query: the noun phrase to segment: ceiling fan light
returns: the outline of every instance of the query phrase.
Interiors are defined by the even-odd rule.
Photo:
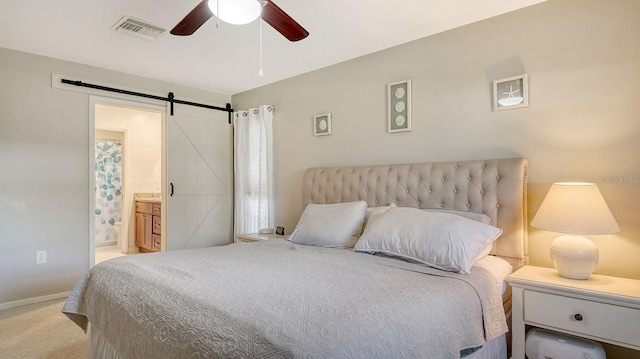
[[[256,0],[210,0],[208,3],[209,8],[213,14],[221,20],[227,23],[237,25],[243,25],[254,21],[259,17],[262,9],[260,2]],[[217,14],[219,9],[220,15]]]

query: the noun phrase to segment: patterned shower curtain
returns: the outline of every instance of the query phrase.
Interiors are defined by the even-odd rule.
[[[120,141],[112,140],[96,140],[95,157],[95,199],[95,237],[96,245],[106,244],[117,240],[116,234],[113,228],[114,223],[121,222],[122,216],[122,189],[121,185],[122,163],[122,145]]]

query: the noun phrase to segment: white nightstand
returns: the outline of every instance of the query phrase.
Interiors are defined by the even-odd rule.
[[[286,239],[287,236],[283,235],[279,235],[274,233],[270,234],[252,233],[248,234],[237,234],[236,236],[236,240],[242,242],[253,242],[266,240],[279,239]]]
[[[525,359],[525,325],[544,328],[636,350],[640,350],[640,280],[620,278],[598,275],[593,275],[587,280],[574,280],[560,277],[555,269],[531,266],[525,266],[509,276],[506,280],[512,287],[512,347],[513,359]]]

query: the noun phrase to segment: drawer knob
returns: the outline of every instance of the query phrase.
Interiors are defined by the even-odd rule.
[[[583,316],[580,314],[575,314],[574,317],[574,319],[578,321],[582,321],[583,320]]]

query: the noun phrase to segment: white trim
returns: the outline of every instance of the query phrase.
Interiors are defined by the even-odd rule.
[[[67,291],[68,292],[63,292],[54,294],[37,297],[23,299],[15,301],[10,302],[0,303],[0,310],[4,310],[21,306],[32,304],[39,303],[51,300],[64,298],[68,297],[71,292]]]
[[[168,234],[168,203],[169,188],[168,177],[168,123],[169,115],[171,112],[170,103],[165,103],[165,111],[162,112],[161,127],[161,204],[161,246],[160,251],[168,251],[168,246],[167,242]]]
[[[154,111],[161,113],[161,131],[166,131],[166,115],[167,107],[163,102],[154,101],[163,105],[160,105],[138,101],[139,97],[133,97],[133,100],[118,99],[93,95],[89,95],[89,195],[89,209],[88,213],[89,229],[89,246],[90,256],[89,269],[95,265],[95,226],[94,222],[95,200],[95,194],[94,192],[95,182],[95,108],[97,104],[100,104],[141,110]],[[129,238],[128,234],[130,225],[136,225],[125,219],[122,222],[122,229],[123,237],[128,239],[122,243],[122,252],[127,254],[133,252],[137,252],[137,250],[132,250],[133,238]],[[127,153],[122,153],[125,157],[123,161],[124,166],[123,171],[123,178],[127,178],[128,158],[129,154],[127,150]],[[165,153],[166,142],[164,132],[161,132],[161,152]],[[128,131],[124,131],[123,145],[125,149],[129,147]],[[129,191],[125,180],[123,184],[123,198],[127,198]],[[163,212],[165,207],[165,188],[164,184],[161,189],[163,203],[162,204]],[[166,172],[163,170],[161,174],[161,183],[166,183]],[[123,208],[123,217],[126,215],[125,206]],[[165,241],[166,236],[163,235],[161,240]],[[162,221],[162,225],[166,226],[166,221]],[[165,160],[161,160],[166,168]]]
[[[88,143],[89,151],[88,162],[89,174],[88,172],[89,193],[88,197],[89,201],[89,209],[87,218],[89,231],[88,235],[89,241],[89,270],[95,265],[95,223],[94,219],[95,205],[95,139],[95,103],[94,96],[89,96],[89,112],[88,135],[89,139]]]

